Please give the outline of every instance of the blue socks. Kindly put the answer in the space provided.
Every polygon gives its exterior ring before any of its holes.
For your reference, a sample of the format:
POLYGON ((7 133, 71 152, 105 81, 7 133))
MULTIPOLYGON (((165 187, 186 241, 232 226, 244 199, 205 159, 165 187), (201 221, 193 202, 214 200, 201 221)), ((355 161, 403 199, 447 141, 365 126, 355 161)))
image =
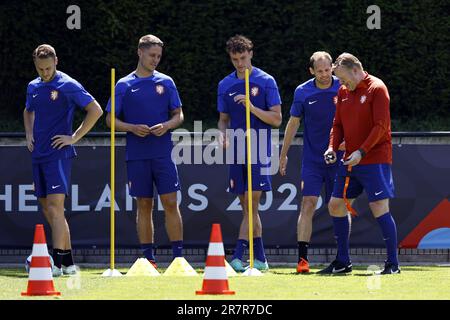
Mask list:
MULTIPOLYGON (((388 257, 387 261, 398 266, 397 241, 397 231, 395 222, 391 214, 388 211, 387 213, 377 218, 377 220, 381 228, 386 245, 388 257)), ((334 230, 338 248, 337 260, 343 263, 347 263, 350 262, 349 251, 349 243, 350 225, 347 217, 333 217, 334 230)))
POLYGON ((253 239, 254 253, 254 258, 262 262, 265 262, 266 260, 263 243, 261 236, 253 239))
POLYGON ((171 242, 172 246, 173 257, 174 259, 178 257, 182 257, 183 241, 181 240, 179 241, 173 241, 171 242))
POLYGON ((350 228, 349 217, 333 217, 333 222, 334 228, 335 238, 337 242, 337 246, 338 250, 336 259, 341 262, 345 264, 350 263, 349 250, 349 244, 350 228))
POLYGON ((397 233, 396 224, 391 214, 388 212, 383 215, 377 218, 377 220, 381 228, 384 240, 386 245, 388 257, 387 261, 393 264, 398 265, 397 242, 397 233))
MULTIPOLYGON (((145 257, 149 260, 154 261, 156 261, 154 256, 153 249, 153 243, 149 243, 145 244, 141 244, 141 248, 145 257)), ((173 258, 180 257, 182 257, 183 242, 182 240, 180 241, 175 241, 171 242, 172 246, 173 258)))
MULTIPOLYGON (((253 239, 254 251, 254 258, 260 261, 265 262, 266 260, 262 238, 258 237, 253 239)), ((232 258, 233 259, 237 259, 242 260, 242 258, 245 252, 245 250, 247 250, 249 246, 249 242, 246 240, 242 239, 238 239, 237 242, 234 254, 232 258)))
POLYGON ((153 251, 153 243, 147 243, 145 244, 141 244, 141 248, 146 259, 148 260, 155 261, 155 259, 153 251))
POLYGON ((238 239, 236 244, 235 251, 233 255, 232 260, 237 259, 242 260, 243 255, 245 251, 249 246, 249 244, 247 240, 242 239, 238 239))

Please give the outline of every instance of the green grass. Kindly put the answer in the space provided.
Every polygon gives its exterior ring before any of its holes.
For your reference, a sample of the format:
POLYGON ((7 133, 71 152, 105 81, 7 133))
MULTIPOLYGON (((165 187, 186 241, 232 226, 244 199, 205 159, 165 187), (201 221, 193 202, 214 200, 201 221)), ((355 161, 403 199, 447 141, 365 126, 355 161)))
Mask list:
MULTIPOLYGON (((203 278, 202 269, 197 269, 201 276, 195 277, 135 277, 101 278, 101 269, 82 269, 79 278, 63 277, 54 279, 55 288, 62 293, 61 297, 21 297, 20 293, 26 290, 28 277, 23 269, 0 269, 0 300, 19 299, 81 299, 85 300, 118 299, 122 300, 129 299, 185 300, 192 299, 248 299, 252 300, 279 299, 285 300, 334 299, 360 299, 365 300, 390 299, 450 299, 450 268, 433 266, 404 266, 400 275, 370 276, 365 266, 354 268, 353 274, 345 276, 320 276, 315 274, 301 275, 294 274, 294 268, 273 268, 262 277, 247 277, 241 276, 229 278, 229 287, 237 293, 233 296, 228 295, 200 296, 195 295, 195 291, 201 289, 203 278), (379 287, 375 284, 379 280, 379 287)), ((119 269, 122 273, 126 273, 127 269, 119 269)), ((313 273, 319 268, 312 268, 313 273)))

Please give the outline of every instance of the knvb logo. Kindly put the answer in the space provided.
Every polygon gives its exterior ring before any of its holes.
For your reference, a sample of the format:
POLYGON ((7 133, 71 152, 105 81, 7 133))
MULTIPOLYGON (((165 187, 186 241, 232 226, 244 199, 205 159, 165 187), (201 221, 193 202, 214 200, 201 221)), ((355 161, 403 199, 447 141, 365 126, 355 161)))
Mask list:
POLYGON ((53 91, 52 89, 51 94, 50 96, 51 100, 56 101, 54 100, 58 99, 58 91, 54 90, 53 91))

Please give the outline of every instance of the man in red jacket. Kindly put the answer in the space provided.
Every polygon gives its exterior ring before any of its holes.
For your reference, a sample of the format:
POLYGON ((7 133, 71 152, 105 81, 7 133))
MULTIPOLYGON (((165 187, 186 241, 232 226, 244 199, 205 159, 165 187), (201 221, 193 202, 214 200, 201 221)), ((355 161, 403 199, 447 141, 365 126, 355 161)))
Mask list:
POLYGON ((389 211, 389 198, 394 198, 394 188, 391 168, 392 160, 392 148, 389 104, 390 100, 386 85, 379 79, 365 72, 360 61, 354 56, 348 53, 343 53, 338 57, 333 65, 333 71, 342 84, 338 92, 335 118, 330 135, 329 149, 324 154, 326 163, 332 163, 336 161, 336 153, 341 142, 345 140, 346 150, 343 162, 339 167, 334 186, 332 197, 329 203, 329 211, 333 219, 335 237, 337 241, 338 249, 336 260, 329 266, 318 272, 322 274, 347 273, 352 272, 352 266, 349 255, 349 221, 350 217, 344 199, 348 198, 348 206, 365 190, 369 200, 369 205, 373 215, 379 224, 386 244, 388 257, 385 263, 384 269, 380 274, 391 274, 400 273, 397 252, 397 233, 395 221, 389 211))

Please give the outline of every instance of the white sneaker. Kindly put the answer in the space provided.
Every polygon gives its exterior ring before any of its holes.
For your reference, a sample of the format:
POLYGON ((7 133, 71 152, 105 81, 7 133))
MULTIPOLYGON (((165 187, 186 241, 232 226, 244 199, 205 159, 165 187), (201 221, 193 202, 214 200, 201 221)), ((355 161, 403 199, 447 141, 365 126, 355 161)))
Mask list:
POLYGON ((78 270, 77 272, 78 267, 76 265, 72 265, 65 267, 63 264, 62 266, 62 271, 64 275, 73 275, 77 274, 78 270))
POLYGON ((52 267, 52 276, 55 277, 59 277, 63 275, 63 271, 62 268, 59 268, 54 265, 52 267))

